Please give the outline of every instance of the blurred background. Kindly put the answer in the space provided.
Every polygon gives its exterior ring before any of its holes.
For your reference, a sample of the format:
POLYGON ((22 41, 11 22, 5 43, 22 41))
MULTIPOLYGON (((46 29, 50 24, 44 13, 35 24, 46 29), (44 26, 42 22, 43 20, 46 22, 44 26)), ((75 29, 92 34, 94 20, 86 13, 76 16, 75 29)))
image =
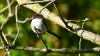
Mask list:
MULTIPOLYGON (((57 0, 56 2, 58 6, 63 17, 69 20, 84 20, 85 18, 89 18, 90 20, 86 22, 85 27, 84 25, 84 29, 92 32, 96 34, 100 34, 100 0, 57 0)), ((67 48, 73 50, 74 50, 78 49, 79 41, 80 37, 59 26, 60 25, 53 24, 55 23, 48 20, 45 20, 49 27, 49 29, 62 37, 60 40, 55 39, 53 36, 47 33, 40 36, 44 39, 44 40, 46 44, 48 47, 49 48, 67 48)), ((32 30, 30 26, 31 21, 28 21, 24 24, 19 24, 20 28, 20 33, 17 40, 16 41, 16 46, 32 46, 36 48, 44 48, 44 46, 40 39, 37 38, 35 33, 32 30)), ((45 54, 47 53, 32 52, 17 50, 11 50, 11 56, 78 56, 78 52, 77 54, 73 53, 49 53, 45 54)), ((15 23, 15 15, 12 15, 5 26, 4 25, 3 32, 4 32, 6 37, 7 37, 8 42, 11 44, 15 37, 17 32, 17 29, 15 23)), ((29 9, 22 6, 18 9, 18 19, 21 20, 25 20, 26 18, 30 18, 36 13, 34 12, 29 9)), ((0 27, 2 23, 7 19, 8 15, 8 9, 3 11, 1 11, 3 8, 7 6, 7 1, 5 0, 1 0, 0 3, 0 27)), ((82 39, 82 49, 86 49, 90 48, 97 47, 99 46, 89 41, 82 39)), ((81 56, 100 56, 100 54, 98 53, 82 53, 81 56)), ((57 14, 56 10, 53 5, 51 5, 47 7, 50 11, 56 14, 57 14)), ((14 14, 15 7, 18 3, 15 1, 14 1, 11 7, 11 13, 14 14)), ((0 56, 3 56, 5 52, 5 50, 0 50, 0 56)), ((74 23, 80 26, 81 27, 82 22, 76 22, 78 23, 74 23)), ((47 3, 44 3, 40 4, 44 6, 47 3)), ((1 41, 0 43, 0 47, 2 45, 1 41)), ((34 1, 38 1, 36 0, 31 0, 34 1)), ((12 0, 10 0, 11 3, 12 0)))

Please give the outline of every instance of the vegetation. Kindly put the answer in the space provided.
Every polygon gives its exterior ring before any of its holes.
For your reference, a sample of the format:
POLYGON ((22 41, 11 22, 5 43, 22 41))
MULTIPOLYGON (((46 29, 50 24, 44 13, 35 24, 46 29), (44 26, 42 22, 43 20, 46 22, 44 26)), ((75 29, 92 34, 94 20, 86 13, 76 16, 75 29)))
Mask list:
MULTIPOLYGON (((89 21, 86 22, 83 29, 90 31, 96 34, 100 34, 100 5, 99 3, 100 1, 98 0, 93 1, 95 0, 57 0, 56 2, 58 6, 63 17, 69 20, 84 20, 85 18, 89 18, 89 21)), ((75 50, 79 48, 79 41, 80 37, 75 34, 72 33, 58 25, 53 22, 50 21, 45 19, 46 22, 49 27, 49 29, 62 37, 60 40, 58 40, 51 35, 47 33, 41 35, 41 36, 44 40, 46 44, 48 47, 49 48, 67 48, 73 50, 75 50)), ((4 9, 7 5, 7 1, 5 0, 1 0, 0 3, 0 27, 4 21, 6 21, 7 18, 8 20, 4 27, 3 26, 3 31, 5 35, 6 36, 9 43, 11 44, 13 41, 16 35, 17 31, 16 25, 16 21, 14 13, 16 12, 14 12, 15 10, 15 6, 18 4, 17 1, 14 1, 11 6, 11 12, 7 9, 3 11, 1 10, 4 9)), ((36 35, 32 30, 30 26, 31 21, 27 21, 27 22, 23 24, 19 24, 20 32, 15 44, 17 46, 31 46, 35 48, 44 48, 44 46, 40 39, 38 39, 36 35)), ((11 50, 11 56, 77 56, 80 54, 76 53, 46 53, 34 52, 30 52, 22 50, 11 50)), ((20 8, 19 6, 18 13, 18 19, 21 20, 25 20, 27 18, 31 18, 36 12, 33 11, 23 6, 21 6, 20 8)), ((85 49, 92 48, 100 46, 89 41, 82 39, 82 44, 81 42, 82 49, 85 49)), ((100 54, 98 53, 83 53, 80 55, 85 56, 100 56, 100 54)), ((49 5, 47 8, 52 12, 56 14, 57 14, 57 12, 53 5, 49 5)), ((0 50, 0 56, 3 56, 5 52, 5 50, 0 50)), ((82 22, 73 22, 76 24, 80 26, 80 27, 82 26, 82 22)), ((40 4, 44 6, 47 3, 44 3, 40 4)), ((2 42, 0 42, 0 46, 2 46, 2 42)), ((11 3, 12 0, 10 0, 11 3)))

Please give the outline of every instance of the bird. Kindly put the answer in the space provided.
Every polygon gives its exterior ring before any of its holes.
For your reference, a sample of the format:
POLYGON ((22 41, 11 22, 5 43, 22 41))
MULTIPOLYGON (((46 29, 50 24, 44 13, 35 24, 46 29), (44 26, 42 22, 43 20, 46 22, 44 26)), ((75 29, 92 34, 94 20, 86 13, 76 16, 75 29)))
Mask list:
POLYGON ((53 32, 51 31, 50 30, 47 25, 45 21, 44 20, 43 15, 41 13, 37 13, 32 17, 31 26, 31 27, 34 33, 36 33, 38 38, 41 39, 47 51, 48 49, 44 41, 43 40, 40 36, 40 34, 45 34, 45 32, 47 32, 55 37, 55 38, 60 39, 62 38, 53 32))
POLYGON ((36 32, 40 33, 38 34, 46 32, 47 28, 46 30, 46 26, 43 21, 43 17, 40 13, 36 13, 33 17, 32 19, 31 26, 32 29, 34 33, 38 33, 36 32))

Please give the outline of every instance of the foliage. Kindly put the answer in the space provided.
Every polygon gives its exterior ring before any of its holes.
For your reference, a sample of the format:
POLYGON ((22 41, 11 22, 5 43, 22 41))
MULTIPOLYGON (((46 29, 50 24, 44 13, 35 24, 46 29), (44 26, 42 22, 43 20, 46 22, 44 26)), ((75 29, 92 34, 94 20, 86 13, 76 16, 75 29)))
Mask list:
MULTIPOLYGON (((93 1, 95 0, 57 0, 56 3, 57 3, 59 8, 60 8, 60 11, 64 18, 66 18, 70 20, 81 20, 88 17, 91 20, 87 22, 86 23, 84 27, 84 29, 91 31, 95 33, 99 33, 100 35, 100 22, 99 24, 100 20, 100 7, 99 9, 100 5, 99 2, 100 2, 99 0, 93 1)), ((45 41, 48 47, 51 48, 65 48, 74 49, 78 49, 78 46, 79 38, 81 38, 76 35, 59 26, 55 24, 53 23, 55 22, 51 22, 47 20, 45 21, 47 22, 50 29, 51 30, 62 37, 61 40, 58 40, 54 38, 54 37, 47 33, 40 36, 45 40, 45 41)), ((19 46, 30 46, 44 48, 43 44, 42 43, 36 36, 31 29, 30 25, 30 21, 28 21, 28 22, 24 24, 20 24, 19 27, 20 25, 20 34, 16 42, 16 45, 19 46)), ((14 39, 16 35, 17 30, 15 24, 15 16, 14 16, 10 18, 7 23, 3 30, 5 34, 6 35, 9 42, 9 43, 13 43, 12 42, 14 39)), ((78 54, 66 54, 58 53, 60 54, 56 53, 48 53, 50 54, 40 53, 36 52, 36 53, 24 51, 14 50, 12 50, 11 53, 12 56, 33 56, 31 55, 36 56, 78 56, 78 54)), ((31 18, 34 14, 35 12, 32 11, 27 8, 26 8, 22 6, 18 9, 18 18, 21 20, 25 20, 27 18, 31 18)), ((98 45, 92 43, 86 40, 83 40, 82 38, 82 48, 92 48, 98 46, 98 45)), ((6 19, 8 15, 8 10, 3 11, 5 12, 0 13, 0 27, 1 25, 6 19)), ((0 3, 0 10, 4 8, 4 7, 8 5, 7 4, 6 0, 1 0, 0 3)), ((81 54, 84 56, 99 56, 100 54, 98 53, 94 53, 88 54, 89 53, 85 54, 81 54)), ((49 10, 57 14, 55 9, 53 5, 49 5, 51 6, 47 7, 49 10)), ((12 6, 11 5, 12 11, 13 15, 15 9, 14 9, 17 4, 17 2, 14 2, 12 6)), ((81 27, 81 22, 78 22, 80 23, 76 23, 79 24, 81 27)), ((4 53, 4 50, 3 52, 1 51, 0 53, 4 53)), ((0 45, 2 45, 1 42, 0 45)), ((0 55, 0 56, 4 56, 2 55, 0 55)), ((42 4, 43 5, 46 3, 42 4)))

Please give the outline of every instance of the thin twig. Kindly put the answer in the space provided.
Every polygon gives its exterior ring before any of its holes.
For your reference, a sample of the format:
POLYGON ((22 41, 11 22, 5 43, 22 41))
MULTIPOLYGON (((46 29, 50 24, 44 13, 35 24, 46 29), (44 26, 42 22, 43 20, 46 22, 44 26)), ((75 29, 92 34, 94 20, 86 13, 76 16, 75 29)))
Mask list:
POLYGON ((40 12, 49 5, 53 3, 55 0, 52 0, 52 1, 45 5, 38 13, 42 13, 40 12))
POLYGON ((4 36, 2 32, 2 29, 0 29, 0 34, 2 42, 6 47, 7 43, 4 36))
POLYGON ((12 56, 10 54, 10 50, 6 49, 6 51, 4 55, 5 56, 12 56))
MULTIPOLYGON (((82 30, 84 28, 85 23, 90 19, 86 18, 84 20, 82 20, 84 22, 82 23, 82 30)), ((82 42, 82 38, 80 38, 80 40, 79 40, 79 51, 81 49, 81 42, 82 42)), ((81 53, 79 53, 79 56, 81 56, 81 53)), ((81 21, 81 20, 80 21, 81 21)))
POLYGON ((11 1, 7 0, 8 8, 8 14, 9 12, 8 16, 10 17, 13 16, 12 13, 11 9, 10 2, 11 1))
POLYGON ((68 22, 65 21, 62 16, 57 5, 55 4, 57 3, 53 3, 54 6, 60 18, 68 29, 72 31, 73 30, 72 27, 68 26, 68 22))
MULTIPOLYGON (((8 8, 8 15, 6 21, 5 20, 4 25, 7 23, 10 18, 11 17, 15 14, 12 14, 10 2, 11 1, 7 0, 8 8)), ((10 51, 7 47, 6 51, 5 56, 8 55, 6 56, 10 56, 10 51)), ((7 43, 6 47, 7 45, 8 47, 8 42, 6 38, 5 39, 7 43)), ((13 0, 13 1, 14 1, 15 0, 13 0)))
POLYGON ((12 0, 10 4, 9 2, 9 5, 8 5, 2 9, 0 10, 0 14, 5 11, 5 10, 9 8, 9 6, 11 6, 15 0, 12 0))
POLYGON ((15 0, 12 0, 11 4, 9 0, 7 0, 8 7, 7 5, 8 9, 8 16, 6 22, 9 20, 8 18, 13 16, 11 9, 11 6, 14 1, 15 0))
MULTIPOLYGON (((76 22, 74 23, 79 22, 84 22, 85 20, 64 20, 67 22, 74 22, 72 23, 76 22)), ((90 20, 87 18, 86 18, 86 20, 90 20)))
POLYGON ((19 32, 20 31, 19 28, 17 20, 18 22, 17 11, 18 4, 15 8, 15 15, 16 21, 17 33, 15 38, 13 42, 12 41, 12 45, 14 45, 17 38, 18 38, 19 32))
MULTIPOLYGON (((7 0, 7 4, 9 5, 8 8, 9 8, 8 11, 8 15, 6 19, 2 24, 0 28, 1 30, 2 31, 3 29, 3 28, 10 18, 11 17, 13 16, 9 15, 10 13, 11 15, 11 6, 10 8, 11 4, 11 3, 15 2, 13 0, 10 4, 9 0, 7 0)), ((1 37, 3 42, 6 43, 3 45, 7 45, 8 43, 8 42, 3 32, 2 33, 1 31, 1 36, 3 37, 1 37)))
POLYGON ((32 20, 32 17, 31 19, 27 18, 23 21, 17 20, 18 23, 26 23, 28 21, 32 20))
MULTIPOLYGON (((79 40, 79 51, 81 49, 81 45, 82 39, 81 37, 79 40)), ((79 53, 79 56, 81 56, 81 53, 79 53)))
POLYGON ((83 21, 82 26, 82 30, 84 28, 84 24, 89 20, 89 18, 85 18, 83 21))

